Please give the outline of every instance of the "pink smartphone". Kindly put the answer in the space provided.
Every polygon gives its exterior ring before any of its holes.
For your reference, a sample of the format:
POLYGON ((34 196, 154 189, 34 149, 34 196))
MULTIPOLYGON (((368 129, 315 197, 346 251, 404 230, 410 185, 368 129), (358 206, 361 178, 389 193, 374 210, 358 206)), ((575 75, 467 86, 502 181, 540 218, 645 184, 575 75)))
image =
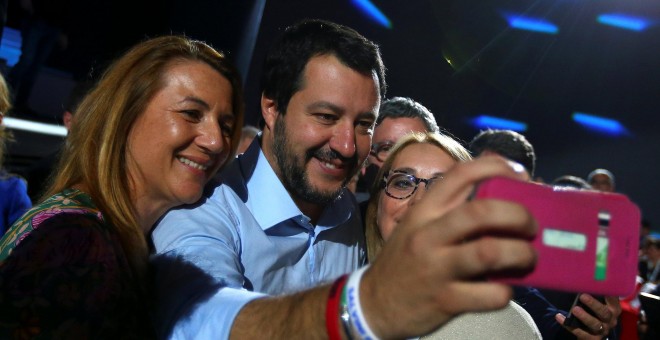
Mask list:
POLYGON ((637 270, 640 214, 638 207, 622 194, 554 187, 547 185, 496 177, 486 180, 479 184, 474 199, 496 199, 516 202, 526 207, 536 219, 539 227, 536 237, 531 241, 538 254, 538 261, 534 270, 521 277, 490 277, 492 279, 516 285, 521 285, 575 292, 582 292, 611 296, 626 296, 634 291, 637 270))

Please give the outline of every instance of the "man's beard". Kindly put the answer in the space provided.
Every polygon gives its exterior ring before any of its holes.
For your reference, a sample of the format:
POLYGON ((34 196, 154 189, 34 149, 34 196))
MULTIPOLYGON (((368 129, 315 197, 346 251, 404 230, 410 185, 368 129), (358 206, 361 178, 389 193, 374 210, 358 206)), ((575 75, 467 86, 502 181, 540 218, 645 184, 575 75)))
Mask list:
POLYGON ((288 191, 293 195, 313 204, 328 204, 339 198, 344 188, 350 180, 357 170, 357 153, 349 159, 343 157, 333 150, 314 149, 310 149, 305 152, 304 159, 300 159, 299 155, 294 154, 287 138, 287 129, 282 116, 276 120, 274 128, 274 143, 273 150, 276 161, 279 168, 283 184, 288 191), (342 183, 336 190, 330 191, 321 191, 314 187, 309 181, 309 177, 304 166, 314 157, 325 160, 341 159, 350 170, 347 176, 342 183))

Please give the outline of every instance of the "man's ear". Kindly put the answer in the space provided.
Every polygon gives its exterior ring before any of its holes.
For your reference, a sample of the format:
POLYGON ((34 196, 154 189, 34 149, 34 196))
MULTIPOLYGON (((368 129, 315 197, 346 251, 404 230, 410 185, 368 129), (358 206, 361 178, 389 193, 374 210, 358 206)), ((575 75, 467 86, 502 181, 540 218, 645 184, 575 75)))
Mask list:
POLYGON ((261 105, 262 115, 266 126, 269 130, 273 130, 276 119, 279 114, 275 100, 266 97, 262 93, 261 101, 261 105))
POLYGON ((67 130, 70 131, 71 126, 73 117, 73 114, 69 111, 68 110, 63 113, 63 123, 67 130))

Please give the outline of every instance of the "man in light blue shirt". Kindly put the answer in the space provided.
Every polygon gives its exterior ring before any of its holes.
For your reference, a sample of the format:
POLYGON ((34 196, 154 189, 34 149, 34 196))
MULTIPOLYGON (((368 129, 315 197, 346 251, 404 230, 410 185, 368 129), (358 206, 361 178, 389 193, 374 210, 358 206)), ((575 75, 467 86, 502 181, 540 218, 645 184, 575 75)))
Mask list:
MULTIPOLYGON (((314 226, 297 207, 276 175, 262 152, 257 138, 245 153, 237 158, 222 174, 224 184, 218 186, 196 206, 173 211, 164 217, 152 234, 157 251, 169 256, 183 255, 195 265, 211 275, 224 287, 217 298, 221 300, 222 293, 231 291, 233 303, 226 303, 213 306, 210 311, 198 310, 201 314, 212 315, 214 308, 222 308, 235 315, 244 304, 265 293, 273 295, 296 292, 323 284, 364 265, 365 256, 363 231, 354 196, 344 190, 338 199, 328 204, 314 226)), ((168 303, 180 304, 179 298, 190 299, 194 296, 175 296, 166 300, 161 308, 168 308, 168 303)), ((206 325, 216 330, 230 330, 230 323, 223 326, 214 323, 206 325)), ((201 289, 206 279, 201 276, 199 285, 191 285, 201 289)), ((216 285, 211 284, 204 289, 215 289, 216 285)), ((194 335, 198 336, 201 329, 196 328, 194 335)), ((191 294, 198 294, 200 290, 192 290, 191 294)), ((192 333, 182 333, 186 339, 192 333)), ((191 281, 196 276, 188 276, 191 281)))
MULTIPOLYGON (((324 21, 307 20, 288 28, 268 53, 263 69, 261 108, 265 125, 262 133, 249 149, 221 174, 222 184, 211 185, 198 204, 168 212, 153 232, 156 305, 156 323, 159 336, 184 339, 229 338, 315 338, 347 336, 346 329, 338 327, 347 315, 336 305, 341 301, 328 283, 364 264, 363 230, 354 196, 344 188, 369 154, 373 127, 385 89, 384 69, 377 46, 350 28, 324 21)), ((359 293, 351 296, 349 321, 376 335, 389 338, 402 338, 428 333, 461 312, 501 308, 507 304, 511 294, 510 288, 497 283, 471 282, 494 270, 530 268, 535 258, 529 242, 512 236, 530 237, 534 232, 534 221, 521 206, 499 202, 465 202, 475 182, 494 175, 522 178, 521 173, 501 159, 492 158, 465 165, 429 190, 390 239, 378 257, 367 269, 352 274, 345 287, 359 288, 359 293), (484 229, 501 236, 475 241, 474 236, 484 229)))
POLYGON ((355 197, 345 188, 347 182, 360 168, 369 151, 372 128, 384 90, 384 68, 376 45, 363 39, 355 33, 336 25, 319 28, 316 23, 303 25, 298 29, 325 35, 327 40, 306 52, 311 58, 300 58, 297 66, 304 70, 305 82, 310 84, 290 95, 288 103, 277 102, 287 90, 281 87, 263 90, 274 94, 262 100, 262 106, 267 113, 265 132, 221 174, 224 184, 214 187, 197 206, 172 211, 162 219, 152 236, 160 260, 156 260, 158 275, 181 263, 162 260, 181 258, 210 276, 188 275, 185 294, 181 288, 162 292, 168 297, 159 307, 159 318, 167 328, 178 322, 173 334, 185 338, 207 335, 227 337, 234 318, 246 303, 264 294, 277 295, 297 292, 325 284, 365 264, 364 232, 355 197), (180 321, 176 311, 189 304, 197 303, 197 295, 204 291, 206 296, 219 287, 223 287, 213 298, 220 302, 200 304, 188 320, 180 321), (201 314, 205 318, 222 313, 218 323, 208 323, 209 332, 202 326, 189 327, 201 314), (341 35, 353 40, 340 48, 333 46, 341 35), (277 108, 287 107, 286 119, 277 120, 277 108), (354 60, 354 65, 345 66, 343 60, 354 60), (312 57, 319 52, 329 53, 323 57, 312 57), (300 94, 309 97, 299 101, 300 94))

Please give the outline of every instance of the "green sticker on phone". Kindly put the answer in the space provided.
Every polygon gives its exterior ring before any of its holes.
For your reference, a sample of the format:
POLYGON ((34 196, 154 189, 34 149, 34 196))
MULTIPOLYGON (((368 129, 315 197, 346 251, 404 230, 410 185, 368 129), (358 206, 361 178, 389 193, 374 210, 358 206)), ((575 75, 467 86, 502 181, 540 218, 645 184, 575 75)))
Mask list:
POLYGON ((595 280, 602 281, 606 279, 607 263, 608 253, 608 249, 609 241, 607 237, 600 236, 597 238, 596 251, 595 280))

